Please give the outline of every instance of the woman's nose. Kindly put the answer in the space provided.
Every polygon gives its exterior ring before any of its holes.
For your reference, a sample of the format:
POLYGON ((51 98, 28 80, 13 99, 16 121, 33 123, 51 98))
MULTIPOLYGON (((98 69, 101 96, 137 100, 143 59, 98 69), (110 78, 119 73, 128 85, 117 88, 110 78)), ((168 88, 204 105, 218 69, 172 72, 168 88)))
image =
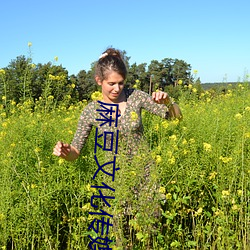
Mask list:
POLYGON ((119 85, 120 84, 115 84, 114 87, 115 91, 119 92, 119 88, 120 90, 119 85))

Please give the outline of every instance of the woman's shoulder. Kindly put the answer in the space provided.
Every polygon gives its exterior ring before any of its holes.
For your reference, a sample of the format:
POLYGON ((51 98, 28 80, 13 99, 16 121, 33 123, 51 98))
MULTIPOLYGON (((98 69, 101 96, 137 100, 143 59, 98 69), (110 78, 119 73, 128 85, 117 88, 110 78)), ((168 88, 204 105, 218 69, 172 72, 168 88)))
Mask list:
POLYGON ((126 96, 132 99, 135 99, 146 98, 150 96, 145 92, 144 91, 132 88, 128 88, 124 91, 126 91, 126 96))

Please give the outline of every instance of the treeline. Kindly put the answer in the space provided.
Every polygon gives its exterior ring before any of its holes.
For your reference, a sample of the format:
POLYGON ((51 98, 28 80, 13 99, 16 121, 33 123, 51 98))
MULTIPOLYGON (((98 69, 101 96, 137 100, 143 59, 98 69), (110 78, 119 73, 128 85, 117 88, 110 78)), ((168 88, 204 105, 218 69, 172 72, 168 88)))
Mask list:
MULTIPOLYGON (((90 100, 92 93, 98 90, 98 86, 94 80, 94 68, 95 62, 93 62, 90 71, 82 70, 76 75, 69 75, 67 69, 53 62, 49 62, 45 64, 34 64, 31 58, 22 55, 11 61, 8 66, 0 70, 0 92, 1 98, 6 104, 9 100, 18 103, 28 99, 36 101, 40 98, 47 98, 49 96, 58 102, 62 101, 66 98, 70 98, 71 102, 75 102, 85 100, 90 100)), ((166 58, 160 61, 154 60, 148 65, 146 63, 129 65, 129 58, 124 50, 124 57, 128 67, 128 76, 126 86, 132 87, 136 84, 137 88, 149 93, 157 89, 166 90, 167 87, 174 87, 178 85, 187 86, 194 83, 199 84, 201 79, 196 78, 196 72, 191 72, 191 65, 182 60, 176 59, 166 58)))

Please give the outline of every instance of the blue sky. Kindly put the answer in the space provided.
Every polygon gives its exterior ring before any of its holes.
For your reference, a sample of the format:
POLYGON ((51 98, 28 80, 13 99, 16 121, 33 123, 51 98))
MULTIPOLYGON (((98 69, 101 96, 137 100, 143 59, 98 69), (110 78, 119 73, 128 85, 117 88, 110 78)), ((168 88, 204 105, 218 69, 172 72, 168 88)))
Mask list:
POLYGON ((0 43, 0 68, 6 67, 12 60, 21 55, 29 56, 28 42, 32 43, 31 51, 33 63, 46 63, 53 60, 55 56, 59 56, 56 63, 66 68, 70 74, 77 74, 81 69, 89 70, 91 63, 95 61, 106 48, 110 46, 126 51, 131 58, 130 63, 145 63, 150 64, 151 60, 156 60, 160 61, 165 58, 181 59, 190 64, 193 70, 198 70, 198 75, 203 83, 208 82, 235 81, 242 80, 250 71, 250 0, 211 0, 207 1, 195 0, 170 1, 166 0, 129 0, 125 1, 109 0, 73 0, 69 1, 57 0, 30 1, 8 0, 1 3, 0 21, 2 29, 0 43))

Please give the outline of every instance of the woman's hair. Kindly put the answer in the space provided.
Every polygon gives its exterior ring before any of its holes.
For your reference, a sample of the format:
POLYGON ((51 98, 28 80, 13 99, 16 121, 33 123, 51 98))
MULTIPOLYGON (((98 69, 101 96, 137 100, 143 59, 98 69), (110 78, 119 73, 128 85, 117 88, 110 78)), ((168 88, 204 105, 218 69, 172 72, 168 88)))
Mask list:
POLYGON ((102 81, 107 78, 108 74, 110 71, 114 71, 121 75, 124 79, 125 81, 127 74, 127 69, 121 52, 120 51, 113 48, 108 48, 107 50, 103 52, 96 64, 95 67, 95 76, 98 76, 100 79, 102 81))

